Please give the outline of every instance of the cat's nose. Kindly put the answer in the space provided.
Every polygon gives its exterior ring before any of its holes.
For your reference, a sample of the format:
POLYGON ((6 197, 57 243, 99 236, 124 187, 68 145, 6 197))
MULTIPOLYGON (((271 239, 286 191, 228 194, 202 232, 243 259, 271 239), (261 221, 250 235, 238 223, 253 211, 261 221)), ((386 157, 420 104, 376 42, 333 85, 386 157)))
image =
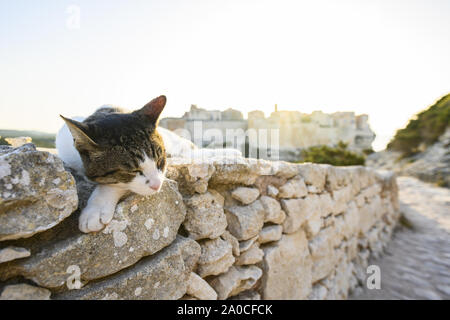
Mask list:
POLYGON ((150 184, 150 188, 154 190, 155 191, 159 191, 159 190, 161 186, 161 182, 159 181, 157 182, 153 182, 150 184))

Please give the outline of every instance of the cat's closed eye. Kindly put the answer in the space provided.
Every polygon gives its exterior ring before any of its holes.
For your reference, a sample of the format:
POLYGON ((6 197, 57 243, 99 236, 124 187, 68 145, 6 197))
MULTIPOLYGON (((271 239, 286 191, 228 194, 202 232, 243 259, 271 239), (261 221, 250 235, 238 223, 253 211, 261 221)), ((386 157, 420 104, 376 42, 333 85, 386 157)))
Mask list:
POLYGON ((142 170, 134 170, 133 172, 137 174, 138 175, 144 176, 142 175, 144 175, 142 170))

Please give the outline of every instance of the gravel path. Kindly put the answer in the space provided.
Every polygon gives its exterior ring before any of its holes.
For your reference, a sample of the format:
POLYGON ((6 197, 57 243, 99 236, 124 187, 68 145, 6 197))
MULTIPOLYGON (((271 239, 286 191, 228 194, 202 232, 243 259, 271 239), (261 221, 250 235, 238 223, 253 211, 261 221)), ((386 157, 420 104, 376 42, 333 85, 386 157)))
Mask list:
POLYGON ((355 292, 349 299, 450 299, 450 189, 439 188, 410 177, 398 177, 398 181, 401 209, 405 218, 399 225, 384 253, 379 259, 371 260, 370 264, 379 265, 381 273, 381 290, 370 290, 365 288, 355 292))

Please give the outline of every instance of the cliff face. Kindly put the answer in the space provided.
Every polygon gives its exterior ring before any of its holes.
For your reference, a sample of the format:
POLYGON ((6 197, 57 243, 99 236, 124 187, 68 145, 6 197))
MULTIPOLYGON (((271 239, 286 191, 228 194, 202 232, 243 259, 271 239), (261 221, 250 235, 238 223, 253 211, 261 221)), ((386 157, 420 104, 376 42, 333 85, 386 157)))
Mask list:
POLYGON ((436 183, 441 186, 450 187, 450 126, 439 138, 437 142, 428 147, 423 151, 407 158, 402 158, 400 152, 390 151, 388 150, 375 153, 367 157, 366 161, 366 165, 379 169, 393 170, 400 175, 412 176, 420 179, 426 182, 436 183))
POLYGON ((366 165, 376 168, 392 170, 401 175, 414 176, 426 182, 432 182, 444 187, 450 187, 450 94, 446 94, 427 109, 415 115, 409 122, 405 128, 398 130, 385 151, 375 153, 369 156, 366 161, 366 165))
POLYGON ((370 255, 379 255, 389 240, 399 215, 396 180, 393 174, 360 167, 339 168, 326 165, 296 164, 250 159, 213 159, 201 162, 188 162, 182 159, 170 159, 167 180, 159 194, 147 198, 131 194, 118 204, 112 223, 99 233, 83 234, 78 230, 77 223, 80 208, 84 207, 93 187, 91 183, 65 170, 60 159, 46 152, 36 151, 32 144, 16 148, 2 148, 0 157, 0 298, 108 299, 343 299, 359 285, 365 285, 366 269, 370 255))

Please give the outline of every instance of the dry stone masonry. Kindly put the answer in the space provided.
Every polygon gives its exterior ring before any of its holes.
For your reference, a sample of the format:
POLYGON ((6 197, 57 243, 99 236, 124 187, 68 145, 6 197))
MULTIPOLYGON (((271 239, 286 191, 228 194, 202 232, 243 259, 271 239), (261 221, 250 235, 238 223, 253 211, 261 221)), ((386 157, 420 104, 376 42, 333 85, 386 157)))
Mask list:
POLYGON ((0 299, 346 299, 349 293, 365 283, 368 260, 371 256, 379 256, 390 238, 399 216, 396 179, 391 172, 379 172, 363 167, 335 167, 327 165, 300 164, 241 158, 237 159, 219 158, 200 160, 170 159, 166 180, 160 193, 147 197, 129 194, 117 205, 113 221, 102 231, 89 234, 80 233, 77 222, 80 210, 84 207, 94 185, 65 167, 58 157, 35 149, 31 143, 17 148, 5 147, 0 148, 0 299))

